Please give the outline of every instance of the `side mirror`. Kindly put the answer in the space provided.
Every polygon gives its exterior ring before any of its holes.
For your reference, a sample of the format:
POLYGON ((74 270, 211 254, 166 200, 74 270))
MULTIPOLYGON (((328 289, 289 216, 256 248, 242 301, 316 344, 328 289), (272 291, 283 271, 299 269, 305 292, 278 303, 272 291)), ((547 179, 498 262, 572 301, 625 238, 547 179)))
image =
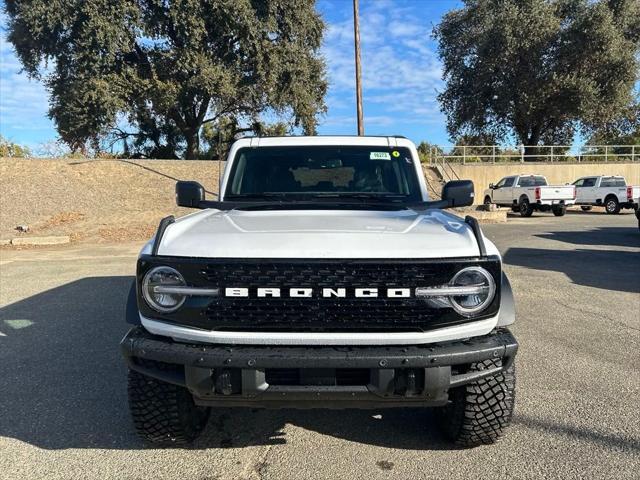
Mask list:
POLYGON ((489 189, 493 189, 491 190, 495 189, 495 187, 493 183, 490 183, 489 185, 489 189))
POLYGON ((444 185, 441 196, 443 200, 449 202, 450 207, 460 207, 473 205, 474 199, 474 186, 472 181, 468 180, 457 180, 448 182, 444 185))
POLYGON ((176 205, 189 208, 201 208, 200 205, 205 199, 205 191, 203 186, 197 182, 193 181, 178 181, 176 184, 176 205))

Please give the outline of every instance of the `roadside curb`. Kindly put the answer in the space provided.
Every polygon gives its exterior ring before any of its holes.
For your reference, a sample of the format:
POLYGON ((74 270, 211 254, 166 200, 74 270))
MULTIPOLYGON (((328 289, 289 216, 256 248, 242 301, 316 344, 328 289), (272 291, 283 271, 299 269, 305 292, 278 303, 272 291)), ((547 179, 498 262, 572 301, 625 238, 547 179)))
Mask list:
POLYGON ((18 246, 35 245, 52 245, 67 244, 71 242, 70 237, 66 235, 64 236, 57 236, 35 237, 18 237, 8 240, 0 240, 0 245, 14 245, 18 246))
POLYGON ((484 224, 507 223, 507 209, 500 209, 491 211, 487 211, 479 208, 477 209, 466 209, 454 210, 453 213, 462 217, 470 215, 477 219, 480 223, 484 224))
POLYGON ((507 223, 507 210, 487 211, 481 211, 479 210, 472 213, 472 217, 473 216, 481 223, 507 223))

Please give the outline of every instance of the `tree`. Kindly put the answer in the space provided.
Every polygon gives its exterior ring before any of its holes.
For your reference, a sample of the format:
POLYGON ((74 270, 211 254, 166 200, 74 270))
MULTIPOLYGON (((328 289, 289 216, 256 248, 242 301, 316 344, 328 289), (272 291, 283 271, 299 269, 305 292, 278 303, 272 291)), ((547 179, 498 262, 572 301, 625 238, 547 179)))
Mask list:
POLYGON ((0 157, 16 157, 14 158, 23 157, 31 157, 31 152, 29 148, 25 146, 20 145, 11 141, 0 135, 0 157))
POLYGON ((43 79, 50 94, 50 116, 54 121, 60 136, 72 149, 95 148, 103 141, 122 142, 124 150, 171 157, 181 153, 187 158, 197 158, 200 152, 200 135, 203 125, 227 118, 236 123, 255 124, 264 111, 290 118, 292 125, 314 134, 318 115, 325 111, 324 96, 326 92, 325 65, 319 54, 324 25, 315 7, 315 0, 180 0, 169 2, 157 0, 76 0, 53 2, 45 0, 6 0, 5 7, 8 18, 8 36, 26 72, 32 77, 43 79))
POLYGON ((453 138, 464 134, 488 135, 499 140, 514 136, 523 145, 570 142, 577 128, 587 133, 616 120, 631 102, 639 66, 638 55, 640 47, 640 1, 629 0, 464 0, 464 7, 447 13, 434 32, 443 64, 446 87, 438 96, 442 108, 448 119, 446 127, 453 138))
POLYGON ((439 156, 444 154, 443 149, 437 145, 427 141, 421 141, 417 147, 417 149, 421 162, 425 163, 429 161, 433 156, 439 156))
POLYGON ((625 110, 623 114, 614 122, 603 125, 598 129, 594 131, 588 141, 589 145, 640 145, 640 94, 638 101, 625 110))
POLYGON ((617 159, 632 158, 636 159, 640 152, 640 93, 637 102, 629 107, 620 118, 613 122, 602 126, 594 131, 587 141, 588 145, 595 146, 599 146, 599 148, 590 147, 589 153, 605 155, 608 153, 612 153, 618 156, 617 159), (607 148, 603 146, 612 146, 607 148))
POLYGON ((214 123, 209 123, 203 126, 201 136, 203 143, 208 147, 206 157, 213 159, 224 158, 233 141, 237 138, 239 134, 246 132, 251 132, 261 136, 283 136, 291 133, 291 126, 283 122, 278 122, 270 124, 259 122, 255 122, 246 127, 242 127, 232 119, 224 117, 214 123))

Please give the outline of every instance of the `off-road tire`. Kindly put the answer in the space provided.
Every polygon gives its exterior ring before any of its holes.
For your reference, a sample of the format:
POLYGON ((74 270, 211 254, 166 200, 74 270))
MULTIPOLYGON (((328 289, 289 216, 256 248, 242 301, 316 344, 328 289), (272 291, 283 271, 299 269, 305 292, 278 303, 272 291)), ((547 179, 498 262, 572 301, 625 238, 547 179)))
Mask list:
POLYGON ((554 216, 561 217, 565 215, 566 213, 566 206, 561 206, 557 207, 553 207, 552 210, 554 216))
POLYGON ((605 212, 608 214, 617 214, 620 212, 621 208, 618 199, 614 196, 610 196, 605 199, 604 205, 605 207, 605 212))
POLYGON ((533 213, 534 209, 527 198, 525 197, 520 200, 519 205, 519 211, 521 216, 524 217, 531 217, 533 213))
POLYGON ((130 410, 135 428, 139 436, 144 440, 150 443, 162 445, 183 445, 188 444, 195 440, 205 427, 210 413, 210 408, 195 405, 192 397, 188 390, 179 386, 154 379, 133 370, 129 370, 128 377, 128 393, 130 410))
POLYGON ((581 208, 583 211, 590 211, 592 210, 592 206, 590 205, 582 205, 581 208))
MULTIPOLYGON (((494 443, 503 435, 505 428, 509 426, 513 414, 515 394, 515 366, 513 363, 508 369, 497 374, 454 389, 449 392, 450 403, 441 411, 440 426, 447 439, 462 447, 473 447, 481 445, 494 443)), ((501 365, 501 359, 490 359, 470 365, 470 371, 491 369, 501 365)))
POLYGON ((489 209, 491 204, 492 204, 492 200, 491 197, 487 196, 485 196, 484 201, 483 203, 487 210, 489 209))

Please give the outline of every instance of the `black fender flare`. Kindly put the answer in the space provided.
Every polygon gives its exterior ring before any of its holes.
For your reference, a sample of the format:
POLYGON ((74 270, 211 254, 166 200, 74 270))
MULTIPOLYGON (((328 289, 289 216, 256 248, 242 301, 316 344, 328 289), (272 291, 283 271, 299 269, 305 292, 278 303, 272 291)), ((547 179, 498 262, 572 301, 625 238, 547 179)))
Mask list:
POLYGON ((510 282, 506 274, 502 271, 501 280, 501 293, 500 310, 498 316, 497 326, 506 326, 515 322, 515 302, 513 293, 510 282))
POLYGON ((133 280, 128 295, 126 305, 126 309, 125 314, 126 322, 133 325, 141 325, 140 317, 138 308, 137 297, 137 293, 136 282, 137 281, 133 280))

